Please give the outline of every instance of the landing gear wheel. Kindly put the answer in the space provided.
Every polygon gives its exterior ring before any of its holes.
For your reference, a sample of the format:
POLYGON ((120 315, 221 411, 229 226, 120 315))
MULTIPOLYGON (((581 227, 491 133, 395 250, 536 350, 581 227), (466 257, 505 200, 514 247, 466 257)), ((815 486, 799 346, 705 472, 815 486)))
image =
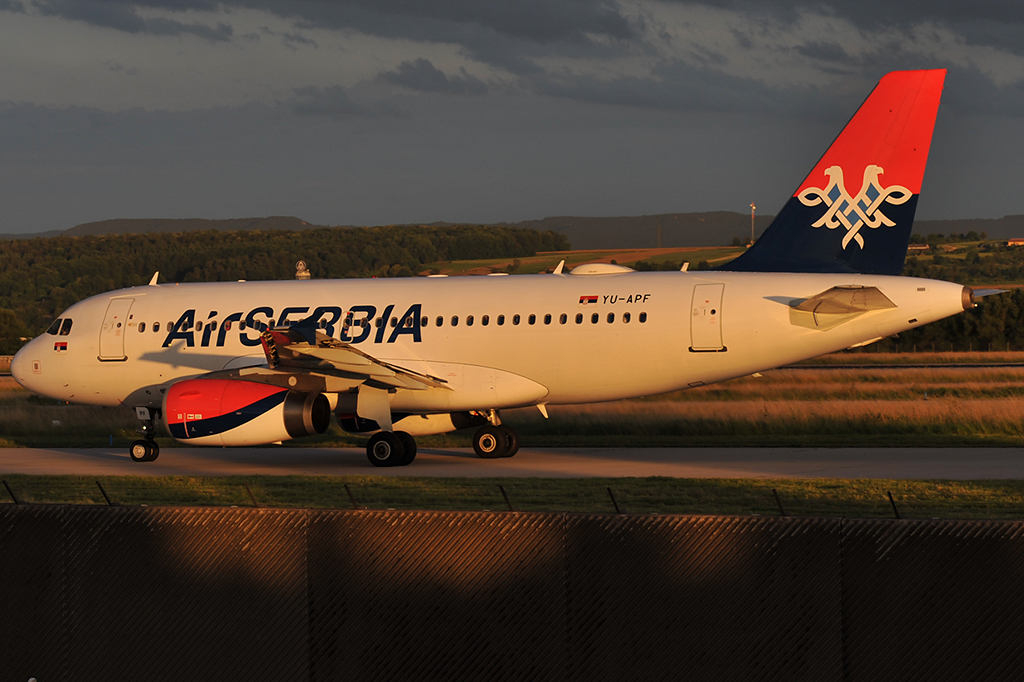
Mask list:
POLYGON ((398 464, 401 466, 405 466, 413 462, 417 453, 417 447, 414 437, 403 431, 399 431, 394 433, 400 440, 403 450, 403 456, 398 464))
POLYGON ((490 425, 485 425, 476 431, 473 438, 473 448, 479 458, 498 458, 503 456, 507 448, 508 439, 505 433, 501 428, 490 425))
POLYGON ((497 428, 504 433, 506 438, 506 443, 505 450, 501 457, 508 458, 514 456, 518 451, 520 444, 519 438, 517 432, 511 428, 505 425, 502 425, 497 428))
POLYGON ((142 440, 135 440, 129 450, 129 454, 132 460, 138 462, 144 462, 153 461, 159 456, 159 447, 154 441, 142 440))
POLYGON ((380 467, 389 467, 401 464, 404 454, 404 449, 401 439, 395 433, 382 431, 371 437, 367 445, 367 455, 371 464, 380 467))

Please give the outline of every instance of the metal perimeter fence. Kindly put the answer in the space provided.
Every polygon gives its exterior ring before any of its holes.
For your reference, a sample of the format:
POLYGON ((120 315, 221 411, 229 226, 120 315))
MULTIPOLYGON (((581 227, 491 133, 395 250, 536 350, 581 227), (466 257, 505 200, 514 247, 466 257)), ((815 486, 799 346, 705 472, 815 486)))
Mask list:
POLYGON ((1024 522, 461 512, 406 512, 3 505, 0 509, 0 680, 298 680, 905 680, 1024 679, 1024 522))

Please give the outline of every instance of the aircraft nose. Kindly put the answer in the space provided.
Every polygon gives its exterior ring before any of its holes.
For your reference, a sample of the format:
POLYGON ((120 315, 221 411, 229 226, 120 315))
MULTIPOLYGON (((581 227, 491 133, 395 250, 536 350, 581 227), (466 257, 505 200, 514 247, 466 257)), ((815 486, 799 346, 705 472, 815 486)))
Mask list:
POLYGON ((24 388, 30 388, 27 383, 32 374, 31 367, 31 362, 29 358, 29 349, 31 342, 17 352, 13 358, 11 364, 11 373, 16 382, 24 388))

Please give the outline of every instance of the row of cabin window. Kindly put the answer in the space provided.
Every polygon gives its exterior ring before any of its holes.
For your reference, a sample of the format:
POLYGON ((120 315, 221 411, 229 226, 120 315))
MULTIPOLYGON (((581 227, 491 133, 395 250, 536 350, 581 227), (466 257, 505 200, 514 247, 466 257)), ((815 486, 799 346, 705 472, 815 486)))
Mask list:
MULTIPOLYGON (((590 323, 595 324, 600 322, 601 315, 595 312, 590 315, 590 323)), ((632 320, 630 312, 623 312, 621 318, 622 323, 628 323, 632 320)), ((537 317, 534 313, 527 317, 527 325, 533 325, 537 324, 537 317)), ((552 314, 544 314, 542 323, 549 326, 553 320, 552 314)), ((482 315, 479 321, 482 326, 488 326, 491 318, 487 315, 482 315)), ((568 316, 565 312, 558 317, 558 323, 563 325, 568 323, 568 316)), ((614 323, 617 315, 610 311, 605 318, 607 323, 614 323)), ((576 324, 583 324, 585 317, 583 313, 577 313, 574 320, 576 324)), ((476 320, 473 315, 468 315, 465 319, 466 326, 473 326, 476 320)), ((459 316, 451 316, 449 324, 454 327, 459 325, 460 320, 459 316)), ((517 314, 512 316, 512 326, 521 324, 521 316, 517 314)), ((498 315, 495 321, 498 326, 503 326, 506 319, 504 315, 498 315)), ((437 316, 435 320, 435 326, 440 327, 444 325, 444 316, 437 316)), ((647 312, 641 312, 638 317, 639 323, 645 323, 647 319, 647 312)), ((424 316, 422 326, 426 326, 426 320, 424 316)), ((392 326, 395 326, 394 319, 392 319, 392 326)))
MULTIPOLYGON (((365 319, 353 320, 350 314, 344 321, 344 326, 366 326, 369 321, 365 319)), ((600 314, 595 312, 590 315, 590 324, 600 323, 600 314)), ((465 326, 473 326, 476 320, 472 314, 465 317, 465 326)), ((628 324, 631 320, 631 313, 625 311, 621 316, 621 321, 628 324)), ((450 317, 450 326, 455 327, 459 325, 460 319, 458 315, 450 317)), ((490 322, 490 315, 483 315, 480 319, 481 326, 488 326, 490 322)), ((617 315, 613 312, 606 314, 606 323, 614 323, 617 315)), ((527 318, 527 325, 535 325, 538 317, 531 313, 527 318)), ((585 317, 583 313, 577 313, 574 320, 576 324, 583 324, 585 317)), ((514 314, 511 321, 513 326, 521 324, 521 315, 514 314)), ((495 321, 498 326, 503 326, 506 320, 505 315, 498 315, 495 321)), ((562 313, 557 321, 563 325, 568 323, 568 314, 562 313)), ((444 316, 436 316, 435 327, 444 326, 444 316)), ((553 319, 551 314, 544 314, 543 324, 550 325, 553 319)), ((647 312, 641 312, 638 316, 638 321, 644 324, 647 320, 647 312)), ((403 322, 403 327, 412 327, 413 318, 406 318, 403 322)), ((397 327, 399 318, 394 317, 390 318, 390 327, 397 327)), ((137 327, 141 333, 146 331, 146 322, 140 322, 137 327)), ((421 327, 428 326, 428 316, 423 316, 420 321, 421 327)), ((195 326, 196 331, 202 331, 203 321, 196 321, 195 326)), ((211 321, 206 324, 212 330, 216 330, 217 321, 211 321)), ((159 332, 161 323, 153 322, 152 331, 159 332)), ((376 318, 373 325, 379 328, 383 323, 382 318, 376 318)), ((239 330, 245 330, 247 326, 245 321, 239 321, 239 330)), ((65 324, 66 330, 61 328, 61 334, 66 335, 70 329, 70 324, 65 324)), ((321 320, 320 327, 324 329, 327 325, 327 320, 321 320)), ((264 323, 257 322, 254 327, 258 329, 263 327, 264 323)), ((273 327, 275 322, 272 318, 266 326, 273 327)), ((232 322, 226 322, 225 327, 230 330, 232 322)), ((173 329, 174 322, 167 324, 168 329, 173 329)))

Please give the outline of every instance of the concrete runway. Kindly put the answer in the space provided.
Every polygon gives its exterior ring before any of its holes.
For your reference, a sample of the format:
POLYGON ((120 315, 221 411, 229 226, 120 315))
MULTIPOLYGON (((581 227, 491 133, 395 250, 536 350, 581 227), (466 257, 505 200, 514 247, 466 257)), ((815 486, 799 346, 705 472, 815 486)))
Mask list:
POLYGON ((414 463, 408 467, 374 468, 368 463, 364 449, 271 448, 165 448, 154 463, 134 463, 122 448, 0 449, 0 474, 73 474, 89 476, 132 475, 177 475, 204 476, 305 474, 461 477, 636 477, 657 476, 699 478, 870 478, 971 480, 1024 478, 1024 449, 1010 448, 526 448, 510 459, 481 460, 469 449, 421 449, 414 463))

